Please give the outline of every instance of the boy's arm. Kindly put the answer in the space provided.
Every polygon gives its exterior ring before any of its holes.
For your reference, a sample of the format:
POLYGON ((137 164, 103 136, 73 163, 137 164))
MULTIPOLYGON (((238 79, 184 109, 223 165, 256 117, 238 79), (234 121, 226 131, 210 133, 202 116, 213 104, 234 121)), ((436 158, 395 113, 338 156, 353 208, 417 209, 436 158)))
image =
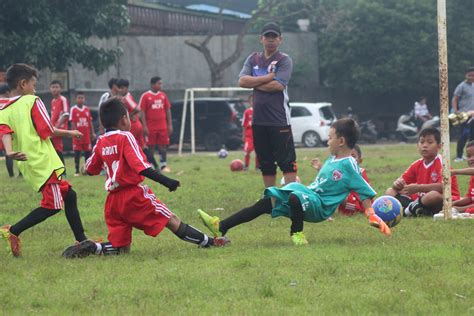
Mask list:
POLYGON ((453 201, 452 206, 466 206, 472 204, 472 202, 473 202, 471 197, 465 197, 461 199, 456 201, 453 201))
POLYGON ((420 192, 425 192, 436 191, 442 193, 443 191, 443 187, 442 183, 422 184, 417 184, 413 183, 415 184, 409 184, 404 186, 400 193, 402 194, 409 195, 414 194, 420 192))
POLYGON ((166 115, 167 127, 169 136, 173 133, 172 120, 171 111, 169 107, 167 110, 166 108, 166 115))
POLYGON ((180 182, 176 180, 167 177, 162 174, 158 171, 150 167, 140 172, 140 175, 142 175, 154 181, 159 183, 168 188, 170 192, 176 191, 176 189, 180 186, 180 182))
POLYGON ((53 135, 55 136, 62 137, 75 137, 80 138, 84 135, 82 133, 77 130, 65 130, 54 127, 53 135))
POLYGON ((145 97, 144 99, 145 94, 143 94, 140 99, 138 107, 140 108, 140 117, 143 128, 143 132, 145 137, 149 135, 148 127, 146 123, 146 110, 145 97))
POLYGON ((2 135, 2 140, 5 150, 5 152, 6 156, 12 159, 22 161, 26 161, 27 159, 27 155, 21 152, 13 152, 12 149, 12 138, 10 133, 7 133, 2 135))
POLYGON ((454 175, 474 175, 474 168, 464 168, 462 169, 455 169, 451 170, 451 174, 454 175))

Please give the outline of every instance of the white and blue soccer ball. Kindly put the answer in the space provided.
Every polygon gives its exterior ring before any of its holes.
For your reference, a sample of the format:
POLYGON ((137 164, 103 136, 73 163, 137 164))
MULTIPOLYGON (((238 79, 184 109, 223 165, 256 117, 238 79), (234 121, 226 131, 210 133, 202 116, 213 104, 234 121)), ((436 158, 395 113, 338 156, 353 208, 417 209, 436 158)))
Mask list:
POLYGON ((224 148, 222 148, 218 153, 218 157, 222 159, 226 158, 228 155, 228 153, 226 149, 224 148))

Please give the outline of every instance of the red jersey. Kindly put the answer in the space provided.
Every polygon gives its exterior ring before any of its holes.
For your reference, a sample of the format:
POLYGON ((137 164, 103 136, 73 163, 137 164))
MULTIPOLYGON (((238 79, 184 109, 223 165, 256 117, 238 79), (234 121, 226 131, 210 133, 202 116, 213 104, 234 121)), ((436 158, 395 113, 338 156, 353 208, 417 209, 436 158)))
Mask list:
MULTIPOLYGON (((406 184, 425 184, 442 183, 442 159, 439 154, 433 161, 428 164, 425 164, 423 158, 416 161, 408 168, 402 176, 406 184)), ((453 200, 459 199, 460 195, 458 187, 457 180, 456 176, 451 176, 451 184, 452 196, 453 200)), ((416 199, 424 194, 420 192, 412 195, 412 199, 416 199)))
POLYGON ((253 112, 253 108, 252 107, 248 107, 250 108, 246 109, 243 115, 243 118, 242 125, 244 129, 244 134, 245 138, 253 138, 252 123, 253 112))
POLYGON ((151 167, 147 161, 143 152, 130 132, 116 130, 114 131, 109 131, 100 136, 94 148, 91 156, 86 163, 86 169, 89 174, 96 175, 105 167, 106 175, 105 189, 110 192, 116 192, 123 188, 132 186, 136 186, 144 180, 144 176, 140 175, 140 172, 151 167))
POLYGON ((91 144, 91 137, 90 135, 92 123, 92 117, 89 108, 83 104, 82 108, 76 105, 71 108, 69 119, 70 121, 75 124, 77 130, 81 132, 84 136, 79 139, 75 137, 73 139, 74 144, 91 144))
POLYGON ((471 176, 470 178, 469 187, 467 191, 466 196, 467 197, 471 198, 471 201, 474 201, 474 176, 471 176))
MULTIPOLYGON (((5 104, 9 103, 9 98, 0 98, 0 108, 2 108, 5 104)), ((3 143, 0 137, 0 151, 3 151, 4 149, 3 143)), ((2 128, 0 125, 0 129, 2 128)))
POLYGON ((171 105, 166 94, 161 91, 155 93, 150 90, 144 93, 143 93, 140 99, 139 106, 145 115, 147 127, 151 131, 166 130, 167 128, 166 111, 171 108, 171 105))
MULTIPOLYGON (((68 116, 69 114, 69 104, 67 100, 64 96, 60 95, 59 94, 58 98, 54 98, 51 102, 51 121, 53 124, 53 126, 57 126, 56 125, 62 116, 68 116)), ((67 119, 66 122, 57 128, 64 129, 68 129, 67 119)))

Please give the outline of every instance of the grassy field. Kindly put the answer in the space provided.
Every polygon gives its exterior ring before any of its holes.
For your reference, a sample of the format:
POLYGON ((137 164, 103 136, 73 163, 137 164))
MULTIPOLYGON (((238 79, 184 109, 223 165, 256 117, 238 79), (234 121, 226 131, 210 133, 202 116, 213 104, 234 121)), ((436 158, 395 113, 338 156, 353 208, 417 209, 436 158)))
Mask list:
MULTIPOLYGON (((355 314, 474 314, 474 290, 472 272, 474 268, 474 221, 434 221, 428 218, 405 219, 394 229, 392 238, 386 238, 370 227, 362 216, 343 217, 336 214, 333 222, 305 225, 305 233, 310 243, 308 247, 294 248, 289 237, 289 220, 284 218, 272 220, 265 216, 234 229, 227 235, 232 241, 231 246, 220 249, 201 249, 181 241, 167 230, 155 239, 135 230, 132 254, 116 257, 91 257, 80 260, 65 260, 60 257, 62 250, 74 241, 64 215, 61 213, 22 234, 23 258, 8 257, 3 243, 0 249, 0 315, 45 314, 218 314, 222 315, 355 314)), ((237 151, 222 161, 213 154, 179 157, 172 155, 169 159, 175 177, 181 181, 182 187, 172 194, 158 184, 147 182, 162 200, 185 221, 205 231, 196 214, 196 208, 202 208, 223 217, 258 200, 263 190, 260 175, 253 171, 237 173, 229 172, 228 165, 232 159, 243 157, 237 151)), ((362 146, 364 157, 363 164, 374 187, 379 194, 418 156, 414 144, 380 146, 362 146)), ((78 193, 79 207, 88 236, 92 238, 107 237, 102 213, 105 196, 102 177, 70 177, 71 182, 78 193)), ((0 164, 0 223, 14 223, 38 205, 41 196, 33 192, 22 179, 9 180, 4 167, 0 164)), ((316 176, 308 163, 313 156, 326 158, 326 149, 309 150, 301 149, 297 152, 301 181, 308 185, 316 176)), ((462 192, 467 191, 468 177, 458 178, 462 192)), ((72 176, 73 164, 70 158, 67 165, 72 176)))

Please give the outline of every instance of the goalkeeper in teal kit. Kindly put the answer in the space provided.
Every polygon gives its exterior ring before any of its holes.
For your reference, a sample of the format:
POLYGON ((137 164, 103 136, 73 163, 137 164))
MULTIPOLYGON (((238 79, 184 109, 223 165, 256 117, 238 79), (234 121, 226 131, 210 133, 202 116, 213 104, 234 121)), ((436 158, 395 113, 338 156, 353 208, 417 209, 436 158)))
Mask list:
POLYGON ((351 119, 340 119, 332 124, 329 134, 328 144, 330 155, 322 167, 318 159, 313 159, 312 164, 315 169, 320 170, 314 182, 307 186, 294 182, 281 188, 275 187, 269 187, 264 192, 264 197, 252 206, 245 208, 221 221, 218 217, 208 215, 203 210, 198 210, 201 219, 215 236, 224 235, 233 227, 252 220, 263 214, 269 214, 273 217, 284 216, 291 219, 290 235, 295 245, 304 245, 308 243, 303 233, 303 222, 319 222, 324 221, 334 213, 339 205, 348 195, 352 191, 358 192, 370 225, 376 227, 387 236, 391 234, 389 227, 375 214, 371 204, 371 199, 377 194, 363 178, 356 161, 351 155, 351 151, 358 139, 359 131, 356 123, 351 119))

